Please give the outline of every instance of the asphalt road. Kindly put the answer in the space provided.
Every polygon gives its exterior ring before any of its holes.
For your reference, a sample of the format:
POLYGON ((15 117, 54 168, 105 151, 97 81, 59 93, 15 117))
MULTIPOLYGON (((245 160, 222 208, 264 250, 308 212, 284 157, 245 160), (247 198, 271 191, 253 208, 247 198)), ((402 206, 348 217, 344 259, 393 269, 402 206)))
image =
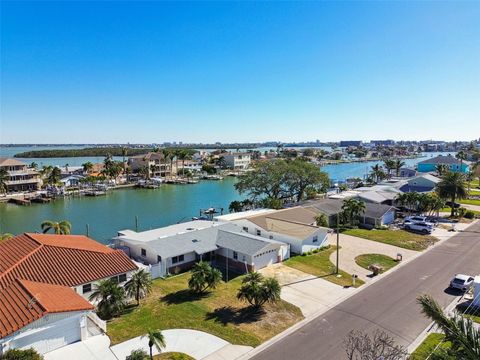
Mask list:
POLYGON ((386 331, 400 344, 408 347, 431 322, 421 314, 416 301, 418 295, 426 293, 432 295, 444 308, 456 298, 446 289, 454 273, 480 274, 480 222, 439 245, 361 291, 291 334, 267 348, 252 358, 256 360, 274 360, 345 359, 343 341, 352 328, 370 332, 379 329, 386 331))

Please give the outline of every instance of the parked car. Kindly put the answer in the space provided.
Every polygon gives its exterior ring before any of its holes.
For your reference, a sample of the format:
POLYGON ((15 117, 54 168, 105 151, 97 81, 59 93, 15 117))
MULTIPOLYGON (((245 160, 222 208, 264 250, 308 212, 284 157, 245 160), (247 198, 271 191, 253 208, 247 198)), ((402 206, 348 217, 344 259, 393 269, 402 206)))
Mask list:
POLYGON ((405 218, 405 221, 416 222, 428 222, 428 218, 425 216, 409 216, 405 218))
POLYGON ((415 222, 407 220, 403 222, 403 226, 406 231, 407 230, 420 232, 424 234, 431 234, 433 230, 433 226, 434 227, 432 223, 424 222, 415 222))
POLYGON ((456 289, 462 290, 463 291, 467 291, 472 285, 475 279, 471 276, 462 274, 456 274, 452 280, 450 282, 450 287, 456 289))

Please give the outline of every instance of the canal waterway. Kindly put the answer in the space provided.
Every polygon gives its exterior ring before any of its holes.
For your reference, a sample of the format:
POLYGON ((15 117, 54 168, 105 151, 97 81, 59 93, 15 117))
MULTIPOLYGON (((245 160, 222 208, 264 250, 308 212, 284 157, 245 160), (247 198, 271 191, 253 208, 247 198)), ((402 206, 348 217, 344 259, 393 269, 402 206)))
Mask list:
MULTIPOLYGON (((235 178, 227 177, 222 181, 202 181, 197 184, 183 185, 163 185, 158 189, 126 189, 111 191, 107 196, 91 197, 71 197, 63 199, 57 199, 49 204, 33 204, 29 206, 20 206, 12 204, 0 203, 0 232, 18 233, 40 231, 40 223, 46 219, 58 221, 65 219, 73 224, 72 233, 84 234, 88 223, 90 236, 106 244, 119 230, 128 228, 135 229, 135 217, 138 216, 138 230, 144 230, 164 226, 187 220, 194 216, 198 216, 200 209, 205 209, 210 207, 223 208, 228 212, 228 206, 232 200, 241 200, 242 198, 234 188, 235 178)), ((359 162, 325 166, 321 169, 328 173, 330 178, 336 181, 340 181, 347 178, 358 177, 363 178, 370 168, 378 162, 359 162)), ((63 165, 67 163, 71 166, 80 165, 86 161, 99 162, 104 158, 57 158, 53 159, 24 159, 28 163, 35 161, 39 164, 63 165)), ((33 148, 0 148, 0 156, 12 157, 16 153, 33 148)), ((438 155, 440 153, 428 153, 420 158, 403 160, 408 166, 412 166, 424 159, 438 155)))

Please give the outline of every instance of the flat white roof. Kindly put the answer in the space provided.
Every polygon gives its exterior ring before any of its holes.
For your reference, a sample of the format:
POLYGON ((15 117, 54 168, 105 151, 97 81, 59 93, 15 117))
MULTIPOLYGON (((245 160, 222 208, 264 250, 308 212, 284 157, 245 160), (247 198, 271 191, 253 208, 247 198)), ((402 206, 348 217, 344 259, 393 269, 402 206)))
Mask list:
POLYGON ((347 190, 349 191, 345 191, 332 195, 330 195, 329 198, 334 199, 345 199, 354 197, 358 196, 361 192, 360 191, 352 190, 347 190))
POLYGON ((223 215, 217 216, 214 218, 218 221, 232 221, 245 218, 248 217, 267 214, 270 213, 275 212, 278 210, 270 209, 255 209, 251 210, 223 215))
POLYGON ((221 225, 217 222, 201 220, 188 221, 190 222, 181 223, 159 228, 141 232, 136 232, 132 230, 124 230, 118 231, 118 236, 123 236, 133 240, 142 241, 146 242, 168 237, 189 232, 193 232, 195 231, 221 225))

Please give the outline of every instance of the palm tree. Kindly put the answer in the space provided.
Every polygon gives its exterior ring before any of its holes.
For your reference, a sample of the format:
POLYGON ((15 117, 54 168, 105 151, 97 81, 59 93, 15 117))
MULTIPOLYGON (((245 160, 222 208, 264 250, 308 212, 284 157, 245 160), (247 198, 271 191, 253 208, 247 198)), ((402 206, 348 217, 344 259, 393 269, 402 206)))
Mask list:
POLYGON ((38 164, 36 162, 33 162, 29 165, 31 169, 37 170, 38 168, 38 164))
POLYGON ((444 164, 437 164, 435 167, 437 174, 441 176, 450 171, 448 165, 444 164))
POLYGON ((163 347, 164 349, 166 346, 165 338, 160 330, 149 330, 147 334, 141 337, 144 338, 144 337, 148 338, 148 344, 150 351, 150 359, 153 360, 153 346, 155 346, 160 353, 163 347))
POLYGON ((152 284, 152 279, 150 273, 142 269, 133 274, 130 280, 126 282, 125 286, 124 286, 126 293, 129 297, 134 297, 138 305, 141 298, 145 298, 147 294, 151 292, 152 284))
POLYGON ((105 279, 107 280, 102 280, 97 283, 94 290, 89 298, 90 302, 97 302, 97 307, 99 315, 105 319, 109 319, 114 316, 118 315, 123 309, 125 305, 125 298, 126 300, 125 290, 119 285, 115 279, 105 279))
POLYGON ((391 170, 395 169, 395 161, 391 159, 388 159, 384 160, 384 166, 386 169, 389 176, 391 175, 391 170))
POLYGON ((371 167, 371 173, 373 177, 375 183, 377 183, 381 180, 385 178, 385 173, 381 165, 377 164, 371 167))
POLYGON ((71 223, 68 221, 64 220, 60 222, 56 222, 48 220, 47 220, 43 222, 42 222, 41 226, 43 233, 47 233, 48 231, 53 230, 54 233, 58 235, 69 235, 71 231, 71 223))
POLYGON ((438 195, 442 198, 451 200, 451 216, 453 217, 455 214, 455 202, 457 198, 460 199, 466 198, 468 194, 465 187, 465 178, 463 174, 458 172, 448 172, 442 176, 441 181, 437 184, 436 188, 438 195))
POLYGON ((49 174, 47 179, 48 183, 54 185, 58 183, 60 181, 61 177, 61 172, 60 168, 56 167, 53 167, 49 174))
POLYGON ((460 170, 461 170, 463 163, 467 158, 467 153, 464 151, 462 150, 458 152, 455 156, 456 158, 460 160, 460 170))
POLYGON ((93 164, 91 162, 87 162, 82 164, 83 170, 84 172, 88 174, 92 171, 93 167, 93 164))
POLYGON ((434 353, 436 359, 476 360, 480 359, 480 330, 474 326, 472 320, 456 312, 451 316, 446 315, 438 303, 430 295, 422 295, 417 298, 417 302, 421 305, 423 314, 432 320, 442 330, 445 335, 445 340, 451 343, 450 349, 437 348, 434 353))
POLYGON ((122 159, 123 167, 124 172, 126 172, 126 160, 125 162, 126 157, 128 154, 128 148, 124 147, 122 147, 121 151, 122 155, 122 159))
POLYGON ((355 218, 361 214, 364 213, 366 206, 364 202, 360 200, 352 198, 345 200, 344 201, 342 205, 342 210, 345 215, 346 215, 350 222, 351 226, 355 226, 355 218))
POLYGON ((405 167, 405 162, 400 159, 396 159, 394 162, 394 167, 396 175, 396 177, 398 177, 400 172, 400 170, 404 165, 405 167))
POLYGON ((0 193, 6 193, 7 191, 7 181, 8 181, 10 177, 8 171, 4 168, 0 168, 0 193))
POLYGON ((242 285, 237 294, 237 299, 247 301, 252 307, 258 308, 262 306, 267 302, 277 302, 280 298, 281 288, 279 282, 274 278, 269 278, 265 279, 259 272, 252 272, 247 274, 242 281, 242 285))
POLYGON ((315 216, 315 221, 317 226, 326 227, 328 227, 328 219, 326 215, 321 213, 315 216))
POLYGON ((192 269, 192 273, 188 283, 189 288, 194 292, 199 294, 204 293, 210 288, 214 289, 220 282, 222 278, 222 274, 219 270, 214 268, 206 262, 200 260, 192 269))

